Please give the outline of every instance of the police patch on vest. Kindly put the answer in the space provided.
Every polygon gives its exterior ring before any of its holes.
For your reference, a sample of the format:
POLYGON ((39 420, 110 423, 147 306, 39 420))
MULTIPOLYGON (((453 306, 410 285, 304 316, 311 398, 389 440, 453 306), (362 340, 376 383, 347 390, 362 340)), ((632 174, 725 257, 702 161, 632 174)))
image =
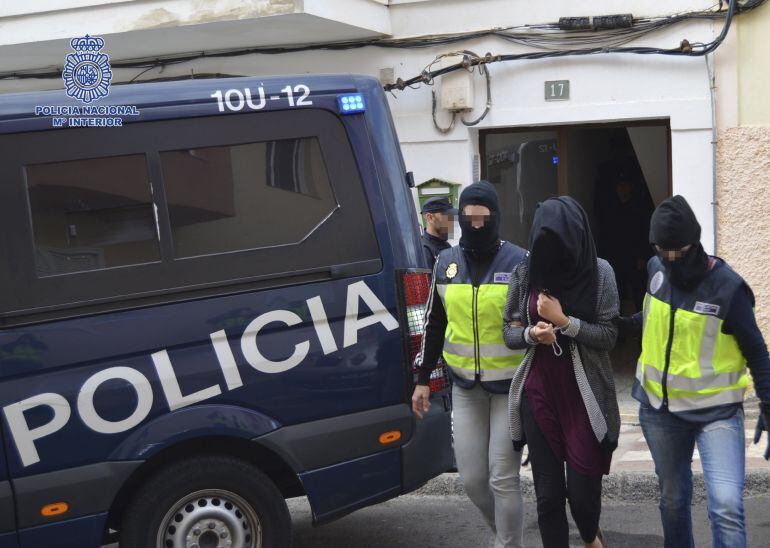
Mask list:
POLYGON ((663 284, 664 278, 663 272, 658 271, 653 277, 650 283, 650 293, 655 294, 660 289, 663 284))
POLYGON ((715 304, 705 303, 699 301, 695 303, 694 310, 696 313, 700 313, 705 314, 717 316, 720 310, 720 306, 715 304))
POLYGON ((510 281, 511 273, 507 272, 497 272, 495 273, 494 274, 494 283, 509 283, 510 281))
POLYGON ((445 272, 446 277, 451 280, 452 279, 457 275, 458 271, 458 267, 457 263, 453 262, 448 265, 448 266, 445 272))

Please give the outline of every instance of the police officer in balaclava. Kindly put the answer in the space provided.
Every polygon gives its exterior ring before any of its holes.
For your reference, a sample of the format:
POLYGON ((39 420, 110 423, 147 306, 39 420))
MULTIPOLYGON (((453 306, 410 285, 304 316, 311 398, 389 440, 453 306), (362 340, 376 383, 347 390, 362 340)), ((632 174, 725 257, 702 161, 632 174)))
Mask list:
MULTIPOLYGON (((746 547, 746 534, 743 499, 745 451, 743 400, 751 372, 757 394, 762 402, 754 442, 758 442, 762 432, 770 426, 770 360, 765 342, 755 320, 753 294, 747 283, 722 259, 708 255, 700 243, 701 227, 692 209, 683 197, 675 196, 662 202, 651 217, 650 240, 656 253, 647 264, 648 278, 643 311, 635 317, 619 319, 620 328, 642 336, 642 350, 638 363, 633 395, 640 403, 639 420, 654 461, 661 492, 660 508, 666 547, 694 546, 690 506, 693 487, 691 469, 694 446, 698 447, 709 497, 709 516, 715 547, 746 547)), ((770 444, 764 456, 770 459, 770 444)))
POLYGON ((517 547, 522 545, 523 514, 519 475, 521 452, 513 449, 509 433, 507 407, 511 379, 522 358, 522 353, 507 348, 502 338, 502 320, 510 274, 516 265, 525 258, 525 251, 512 243, 501 241, 499 236, 500 208, 496 191, 490 183, 481 180, 462 191, 459 202, 461 237, 458 245, 442 251, 438 256, 426 318, 422 351, 418 360, 418 380, 412 400, 414 412, 420 417, 429 410, 429 378, 441 355, 447 364, 453 380, 452 395, 455 457, 467 494, 480 511, 496 537, 495 548, 517 547))

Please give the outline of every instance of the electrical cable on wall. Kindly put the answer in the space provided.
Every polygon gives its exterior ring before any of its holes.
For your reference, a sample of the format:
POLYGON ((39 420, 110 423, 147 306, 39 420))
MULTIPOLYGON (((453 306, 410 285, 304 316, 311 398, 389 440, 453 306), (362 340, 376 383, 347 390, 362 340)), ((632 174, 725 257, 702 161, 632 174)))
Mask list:
MULTIPOLYGON (((491 75, 489 71, 489 67, 485 64, 478 65, 480 73, 485 76, 486 86, 486 102, 484 111, 475 119, 471 121, 466 121, 464 118, 460 120, 465 126, 469 127, 474 126, 481 122, 487 115, 491 109, 492 104, 491 87, 491 75)), ((478 58, 478 55, 466 50, 466 52, 478 58)))
POLYGON ((443 134, 447 134, 454 128, 457 116, 457 113, 453 111, 452 116, 450 123, 447 127, 441 127, 438 123, 436 116, 436 106, 437 102, 435 90, 432 90, 432 117, 434 128, 443 134))
MULTIPOLYGON (((726 28, 734 15, 749 12, 764 4, 767 0, 729 0, 727 14, 722 10, 723 0, 708 9, 654 17, 634 19, 630 14, 622 15, 575 18, 562 18, 559 22, 490 29, 478 31, 397 39, 380 39, 358 40, 296 46, 240 48, 216 51, 199 51, 182 54, 157 56, 111 62, 112 69, 144 69, 168 66, 208 58, 232 57, 253 54, 281 54, 325 50, 337 51, 369 47, 412 49, 433 47, 482 38, 493 37, 544 51, 528 54, 495 56, 494 61, 500 61, 621 52, 625 53, 679 55, 703 55, 714 50, 704 51, 706 45, 685 43, 674 49, 621 47, 629 42, 687 20, 727 18, 726 28)), ((0 79, 17 79, 28 78, 43 79, 61 77, 61 68, 42 68, 0 72, 0 79)), ((414 84, 425 83, 418 78, 412 80, 414 84)), ((389 89, 404 89, 392 85, 389 89)))
MULTIPOLYGON (((486 86, 486 102, 484 110, 478 117, 470 121, 460 118, 461 123, 468 127, 476 125, 482 121, 490 111, 492 105, 491 92, 491 75, 488 67, 484 64, 478 64, 479 73, 485 76, 486 86)), ((483 59, 473 51, 467 50, 447 53, 437 56, 424 70, 429 71, 432 66, 444 58, 462 55, 463 59, 461 65, 465 67, 471 74, 475 70, 473 66, 470 62, 470 59, 483 59)), ((436 113, 437 99, 435 89, 432 92, 432 118, 434 127, 443 134, 449 133, 454 128, 458 115, 457 111, 452 111, 452 118, 448 127, 440 127, 436 118, 436 113)))
MULTIPOLYGON (((504 54, 494 55, 488 54, 482 58, 477 57, 471 61, 472 65, 479 66, 497 62, 555 58, 573 56, 582 56, 611 53, 617 53, 695 57, 707 55, 717 49, 725 39, 730 28, 738 0, 729 0, 728 9, 721 33, 712 41, 706 44, 698 43, 691 43, 687 40, 682 40, 678 48, 666 49, 647 47, 596 47, 566 50, 533 52, 520 54, 504 54)), ((399 90, 419 84, 431 85, 435 78, 462 69, 468 69, 462 62, 436 70, 428 70, 432 63, 417 76, 406 80, 398 79, 395 83, 384 86, 386 91, 399 90)))

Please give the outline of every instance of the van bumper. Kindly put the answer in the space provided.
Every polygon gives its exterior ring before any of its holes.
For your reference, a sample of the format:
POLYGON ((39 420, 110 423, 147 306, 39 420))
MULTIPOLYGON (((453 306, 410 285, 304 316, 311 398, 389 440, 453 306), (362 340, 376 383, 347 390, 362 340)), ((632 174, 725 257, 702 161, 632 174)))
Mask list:
POLYGON ((402 479, 402 494, 410 492, 420 487, 428 481, 452 468, 453 464, 453 454, 451 434, 451 410, 448 393, 443 395, 434 395, 431 399, 432 404, 427 414, 421 420, 416 420, 412 438, 401 447, 402 479))

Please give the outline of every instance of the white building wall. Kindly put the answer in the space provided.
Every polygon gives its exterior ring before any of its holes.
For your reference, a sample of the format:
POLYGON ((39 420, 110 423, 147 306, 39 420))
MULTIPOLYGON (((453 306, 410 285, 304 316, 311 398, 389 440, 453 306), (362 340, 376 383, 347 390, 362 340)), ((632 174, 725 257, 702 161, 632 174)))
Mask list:
POLYGON ((554 22, 561 17, 571 17, 631 13, 636 17, 656 16, 710 8, 714 4, 709 0, 678 0, 664 4, 645 0, 606 0, 584 1, 556 0, 537 2, 526 0, 472 0, 468 1, 446 0, 391 0, 391 20, 396 37, 471 31, 483 29, 554 22))
MULTIPOLYGON (((493 105, 490 114, 474 129, 459 125, 446 136, 434 130, 431 118, 431 86, 395 91, 389 99, 408 169, 412 170, 418 183, 435 177, 463 184, 472 183, 474 154, 478 153, 478 129, 490 128, 540 126, 670 118, 671 128, 673 191, 687 197, 703 225, 703 242, 708 251, 713 249, 713 162, 710 90, 704 59, 616 54, 491 64, 493 105), (544 102, 544 81, 563 79, 571 81, 571 99, 564 102, 544 102)), ((575 3, 566 1, 533 3, 520 0, 478 0, 470 3, 445 0, 401 1, 391 1, 388 9, 392 36, 400 37, 556 21, 561 16, 588 15, 629 12, 637 16, 706 8, 712 3, 707 0, 687 0, 662 5, 644 1, 575 3)), ((257 55, 199 60, 147 72, 141 79, 205 73, 256 75, 351 72, 378 76, 381 68, 394 68, 395 76, 406 79, 420 73, 437 55, 464 48, 479 53, 519 53, 532 50, 495 38, 488 38, 441 47, 405 50, 370 47, 344 51, 318 51, 279 55, 257 55)), ((635 44, 675 48, 684 37, 691 42, 709 42, 721 29, 721 20, 684 23, 654 34, 635 44)), ((0 81, 0 92, 27 89, 48 89, 61 86, 60 81, 0 81)), ((467 117, 475 118, 484 102, 483 78, 475 77, 477 110, 467 117)), ((130 80, 141 70, 114 70, 117 81, 130 80)), ((117 14, 123 5, 135 10, 139 2, 110 3, 108 8, 117 14)), ((447 112, 439 112, 443 124, 448 120, 447 112)), ((130 58, 130 54, 113 54, 113 58, 130 58)), ((47 29, 36 34, 42 41, 47 29)), ((36 66, 34 56, 30 56, 30 66, 36 66)), ((335 9, 327 4, 329 15, 335 9)), ((104 36, 109 49, 110 36, 104 36)))

